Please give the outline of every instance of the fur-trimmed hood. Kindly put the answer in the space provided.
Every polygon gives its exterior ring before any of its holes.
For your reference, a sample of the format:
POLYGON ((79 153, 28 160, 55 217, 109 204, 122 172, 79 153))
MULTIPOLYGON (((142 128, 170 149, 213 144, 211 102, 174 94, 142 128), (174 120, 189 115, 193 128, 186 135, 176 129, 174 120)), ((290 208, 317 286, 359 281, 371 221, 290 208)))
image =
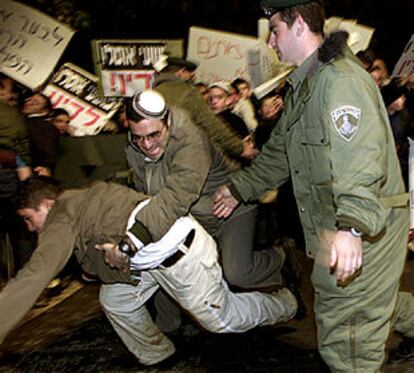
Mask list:
POLYGON ((347 40, 349 36, 348 32, 344 31, 336 31, 327 36, 324 42, 318 50, 318 58, 321 62, 326 63, 336 58, 343 56, 345 52, 345 48, 347 44, 347 40))

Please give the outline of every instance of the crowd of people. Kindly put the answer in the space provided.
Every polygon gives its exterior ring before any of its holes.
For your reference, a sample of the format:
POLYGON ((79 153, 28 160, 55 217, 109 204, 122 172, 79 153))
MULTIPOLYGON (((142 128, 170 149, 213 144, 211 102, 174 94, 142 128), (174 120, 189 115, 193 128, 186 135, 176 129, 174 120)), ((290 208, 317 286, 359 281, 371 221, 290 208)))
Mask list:
POLYGON ((70 113, 60 108, 53 109, 49 98, 42 93, 22 91, 8 76, 0 75, 0 208, 2 251, 10 238, 16 271, 0 293, 0 342, 13 329, 74 256, 88 279, 101 281, 100 303, 113 328, 141 364, 151 365, 167 359, 176 349, 168 336, 182 328, 182 308, 202 327, 216 333, 243 332, 259 325, 270 325, 302 317, 305 311, 299 290, 300 274, 294 260, 294 240, 304 240, 306 254, 315 260, 311 277, 320 355, 333 372, 378 372, 384 362, 385 346, 391 327, 409 338, 414 338, 414 297, 398 290, 407 255, 408 223, 408 137, 413 136, 413 78, 392 79, 384 61, 368 50, 354 55, 347 46, 347 33, 340 31, 324 36, 324 8, 313 0, 262 0, 262 7, 270 23, 269 46, 276 51, 281 61, 297 67, 283 82, 258 100, 245 78, 208 83, 194 81, 197 63, 170 57, 158 68, 153 88, 126 99, 117 116, 118 130, 128 133, 125 152, 132 178, 129 186, 102 182, 76 190, 63 190, 53 176, 60 136, 71 136, 70 113), (280 216, 289 216, 289 225, 302 225, 303 237, 292 237, 292 230, 277 222, 280 216), (155 320, 151 317, 145 303, 154 302, 155 320), (285 214, 286 202, 297 211, 292 216, 285 214))

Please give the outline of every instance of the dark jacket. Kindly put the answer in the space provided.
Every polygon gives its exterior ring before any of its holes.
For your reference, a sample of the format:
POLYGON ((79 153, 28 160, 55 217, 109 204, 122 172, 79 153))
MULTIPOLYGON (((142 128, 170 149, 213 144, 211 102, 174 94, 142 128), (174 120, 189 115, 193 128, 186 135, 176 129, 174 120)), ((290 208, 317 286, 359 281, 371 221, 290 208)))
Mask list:
POLYGON ((23 161, 29 166, 31 165, 30 143, 24 117, 19 112, 17 109, 12 107, 1 101, 0 102, 0 150, 10 151, 18 154, 23 161))
POLYGON ((56 127, 53 125, 46 119, 42 117, 32 117, 30 118, 26 118, 29 135, 31 144, 31 148, 33 160, 33 167, 41 166, 46 167, 53 171, 56 164, 59 138, 60 134, 56 127))
POLYGON ((137 220, 146 226, 155 241, 159 240, 179 217, 191 213, 210 234, 214 234, 221 223, 212 213, 213 196, 217 188, 228 181, 231 171, 230 166, 225 159, 222 153, 212 146, 203 132, 193 125, 186 111, 173 107, 171 123, 167 145, 161 158, 155 161, 147 159, 137 146, 130 141, 126 150, 128 162, 133 171, 136 189, 149 195, 154 196, 149 204, 142 209, 136 216, 137 220))
POLYGON ((49 213, 43 231, 39 234, 38 245, 29 261, 5 287, 0 294, 0 344, 6 335, 24 316, 30 309, 47 284, 62 270, 73 252, 81 266, 86 272, 96 274, 105 283, 124 282, 131 283, 130 274, 109 267, 104 261, 103 252, 95 249, 94 245, 98 243, 111 242, 117 242, 125 235, 127 220, 130 213, 139 202, 146 198, 143 194, 138 193, 131 189, 115 184, 108 184, 100 182, 86 189, 72 190, 65 191, 56 201, 49 213))

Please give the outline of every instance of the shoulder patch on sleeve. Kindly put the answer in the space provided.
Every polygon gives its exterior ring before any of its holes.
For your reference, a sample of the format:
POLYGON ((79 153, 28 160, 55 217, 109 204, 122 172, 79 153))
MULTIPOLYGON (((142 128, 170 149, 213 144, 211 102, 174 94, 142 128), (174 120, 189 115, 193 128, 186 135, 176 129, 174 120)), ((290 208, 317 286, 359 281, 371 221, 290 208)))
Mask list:
POLYGON ((359 127, 361 114, 361 109, 354 106, 346 105, 338 107, 331 112, 331 117, 336 130, 341 137, 345 140, 349 142, 351 141, 357 132, 359 127))

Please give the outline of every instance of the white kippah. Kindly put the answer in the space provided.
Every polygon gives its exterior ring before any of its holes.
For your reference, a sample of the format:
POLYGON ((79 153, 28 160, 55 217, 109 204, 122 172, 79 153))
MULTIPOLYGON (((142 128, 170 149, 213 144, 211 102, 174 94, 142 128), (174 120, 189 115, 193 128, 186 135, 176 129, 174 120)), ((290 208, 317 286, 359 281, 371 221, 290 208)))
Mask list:
POLYGON ((162 95, 157 92, 153 90, 146 90, 135 95, 132 100, 132 106, 135 112, 140 116, 146 119, 152 120, 157 119, 163 119, 167 113, 167 109, 165 101, 162 95))

